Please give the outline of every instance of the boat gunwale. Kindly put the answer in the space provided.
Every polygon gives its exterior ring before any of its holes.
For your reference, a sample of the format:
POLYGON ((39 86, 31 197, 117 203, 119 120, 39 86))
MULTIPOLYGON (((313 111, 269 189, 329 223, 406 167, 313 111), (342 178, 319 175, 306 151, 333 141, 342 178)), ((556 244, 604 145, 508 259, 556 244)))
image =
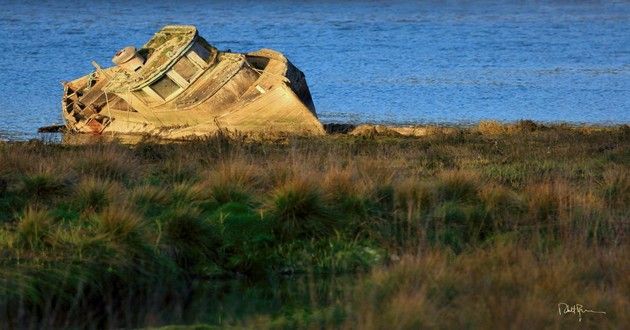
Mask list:
MULTIPOLYGON (((146 78, 142 79, 137 82, 132 81, 141 78, 143 71, 148 70, 147 63, 137 72, 128 76, 125 72, 111 78, 110 82, 102 89, 108 92, 115 93, 119 93, 134 92, 150 85, 164 76, 177 62, 180 59, 192 48, 199 36, 197 29, 193 26, 187 26, 189 30, 178 33, 172 33, 168 40, 163 42, 158 45, 152 53, 155 54, 160 48, 179 35, 186 36, 192 32, 192 37, 184 45, 180 46, 174 54, 164 63, 151 71, 146 78), (116 83, 116 87, 112 86, 116 83)), ((145 44, 139 51, 147 50, 152 42, 165 28, 154 35, 154 37, 145 44)), ((148 63, 152 56, 166 56, 168 55, 153 55, 146 59, 148 63)))

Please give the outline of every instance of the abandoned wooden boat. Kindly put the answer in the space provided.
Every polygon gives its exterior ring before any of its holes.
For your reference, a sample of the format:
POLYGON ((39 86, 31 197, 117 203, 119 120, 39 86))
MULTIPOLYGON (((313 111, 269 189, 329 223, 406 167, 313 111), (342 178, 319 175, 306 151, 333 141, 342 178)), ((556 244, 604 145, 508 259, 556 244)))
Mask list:
POLYGON ((93 61, 96 71, 72 81, 63 83, 62 113, 65 125, 69 131, 100 134, 111 133, 135 133, 152 135, 167 138, 185 138, 223 133, 320 135, 326 133, 318 118, 304 74, 293 65, 279 52, 267 48, 245 54, 219 51, 200 36, 194 26, 166 26, 138 50, 131 46, 122 49, 112 58, 115 66, 103 69, 93 61))

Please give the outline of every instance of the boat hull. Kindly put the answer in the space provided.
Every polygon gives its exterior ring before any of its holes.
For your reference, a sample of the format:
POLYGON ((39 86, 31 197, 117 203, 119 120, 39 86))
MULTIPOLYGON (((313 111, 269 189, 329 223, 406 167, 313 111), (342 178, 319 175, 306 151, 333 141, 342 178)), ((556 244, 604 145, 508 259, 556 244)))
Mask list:
MULTIPOLYGON (((117 66, 104 69, 95 64, 96 72, 63 84, 62 111, 66 127, 73 132, 96 134, 139 134, 157 136, 163 138, 182 139, 219 134, 237 134, 267 136, 292 134, 303 135, 323 135, 325 131, 318 118, 304 74, 299 70, 279 52, 267 49, 247 54, 222 53, 212 62, 187 81, 183 81, 180 74, 173 74, 168 71, 181 70, 177 65, 164 69, 164 74, 184 86, 163 99, 155 97, 149 100, 149 94, 158 94, 146 87, 126 87, 124 78, 131 81, 134 76, 117 66)), ((156 87, 155 92, 163 92, 156 87)))

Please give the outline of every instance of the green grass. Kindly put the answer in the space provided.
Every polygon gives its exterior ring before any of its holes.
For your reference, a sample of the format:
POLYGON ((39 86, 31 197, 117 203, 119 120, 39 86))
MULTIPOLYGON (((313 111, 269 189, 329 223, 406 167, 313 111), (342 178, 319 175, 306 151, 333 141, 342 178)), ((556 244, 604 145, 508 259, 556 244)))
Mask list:
MULTIPOLYGON (((608 312, 604 315, 584 314, 582 323, 591 328, 621 328, 628 323, 628 273, 630 218, 630 139, 628 126, 598 128, 557 126, 548 127, 525 121, 509 125, 487 122, 468 129, 439 130, 423 137, 405 137, 373 130, 359 136, 337 135, 314 138, 289 138, 272 142, 229 140, 224 137, 174 144, 142 143, 130 146, 113 142, 76 146, 32 142, 0 144, 0 301, 0 325, 10 327, 142 327, 198 323, 196 317, 183 312, 196 281, 243 278, 260 281, 288 276, 335 276, 348 273, 355 279, 340 291, 320 293, 324 303, 309 301, 287 305, 278 313, 252 314, 224 322, 207 319, 207 327, 383 329, 396 324, 400 329, 431 328, 572 328, 580 324, 569 316, 557 316, 557 304, 565 301, 608 312)), ((306 291, 318 289, 310 281, 306 291)))
POLYGON ((270 200, 265 208, 268 214, 279 239, 288 242, 298 239, 322 238, 331 235, 335 230, 339 221, 328 207, 328 202, 323 194, 315 183, 306 179, 298 178, 272 191, 270 200))

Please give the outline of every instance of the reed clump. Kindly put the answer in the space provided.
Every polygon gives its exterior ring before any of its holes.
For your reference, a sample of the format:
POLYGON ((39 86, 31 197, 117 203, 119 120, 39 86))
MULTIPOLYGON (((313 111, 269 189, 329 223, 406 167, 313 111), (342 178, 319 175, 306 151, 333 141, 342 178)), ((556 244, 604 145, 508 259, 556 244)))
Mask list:
POLYGON ((625 126, 599 128, 541 125, 526 120, 515 124, 486 122, 470 129, 455 129, 422 136, 390 135, 371 130, 369 136, 341 134, 315 138, 288 138, 280 143, 234 141, 222 138, 175 144, 142 143, 130 146, 113 142, 79 146, 11 142, 0 147, 0 209, 0 325, 35 327, 143 327, 193 322, 182 313, 160 313, 166 308, 182 309, 193 294, 194 281, 233 278, 263 279, 294 275, 352 274, 354 285, 325 299, 289 307, 274 315, 254 315, 228 323, 208 322, 208 326, 271 328, 342 328, 383 329, 394 323, 402 329, 429 328, 574 328, 574 315, 558 315, 558 303, 578 303, 607 314, 582 314, 582 322, 591 327, 619 328, 628 323, 630 283, 627 279, 630 236, 630 137, 625 126))

